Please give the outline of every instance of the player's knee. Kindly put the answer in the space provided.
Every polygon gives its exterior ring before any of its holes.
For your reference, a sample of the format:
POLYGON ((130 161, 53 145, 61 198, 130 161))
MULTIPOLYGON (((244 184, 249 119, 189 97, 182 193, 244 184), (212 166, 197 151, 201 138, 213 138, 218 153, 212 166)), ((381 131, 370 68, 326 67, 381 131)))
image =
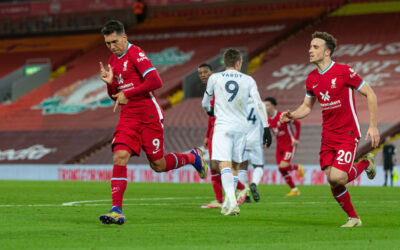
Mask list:
POLYGON ((129 159, 130 155, 128 152, 124 151, 115 151, 113 157, 113 164, 116 165, 122 165, 122 166, 126 165, 129 159))
POLYGON ((343 177, 339 176, 329 176, 328 181, 330 185, 334 187, 347 184, 346 180, 343 177))
POLYGON ((218 172, 220 171, 218 161, 211 160, 213 161, 210 162, 210 166, 211 170, 216 171, 214 172, 218 172))
POLYGON ((165 166, 163 166, 163 164, 159 161, 150 161, 150 165, 152 169, 156 172, 160 173, 161 172, 165 172, 165 166))

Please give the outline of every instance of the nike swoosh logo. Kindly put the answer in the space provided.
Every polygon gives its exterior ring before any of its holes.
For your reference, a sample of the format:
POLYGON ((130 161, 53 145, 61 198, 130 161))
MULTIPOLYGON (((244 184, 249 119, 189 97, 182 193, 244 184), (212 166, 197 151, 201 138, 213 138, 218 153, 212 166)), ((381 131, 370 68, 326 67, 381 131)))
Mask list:
POLYGON ((319 85, 315 85, 311 87, 313 88, 313 89, 317 87, 319 85))
POLYGON ((153 151, 153 154, 155 154, 161 150, 160 148, 159 150, 153 151))

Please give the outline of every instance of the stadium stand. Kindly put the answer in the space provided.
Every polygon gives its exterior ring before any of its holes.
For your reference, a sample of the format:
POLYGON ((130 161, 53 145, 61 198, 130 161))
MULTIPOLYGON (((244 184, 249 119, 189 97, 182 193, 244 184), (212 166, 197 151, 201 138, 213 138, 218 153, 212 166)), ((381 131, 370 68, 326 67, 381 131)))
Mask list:
MULTIPOLYGON (((66 64, 69 71, 65 74, 22 97, 12 104, 0 107, 0 116, 3 121, 0 125, 0 130, 7 134, 13 131, 29 131, 32 139, 32 131, 36 130, 38 136, 44 140, 58 138, 54 134, 63 132, 68 133, 78 132, 86 129, 94 131, 111 130, 115 127, 118 114, 112 112, 110 108, 98 108, 102 107, 109 107, 110 103, 100 101, 108 98, 104 96, 104 86, 97 83, 98 61, 106 62, 110 54, 105 45, 101 44, 66 64), (86 95, 92 96, 96 104, 90 103, 85 108, 78 104, 86 95), (42 136, 44 131, 49 132, 47 138, 42 136), (84 112, 73 113, 81 108, 84 112), (80 95, 78 91, 83 91, 85 95, 80 95), (12 128, 7 124, 15 124, 12 128)), ((250 55, 252 56, 272 45, 278 40, 305 25, 311 20, 325 11, 319 7, 298 18, 285 20, 271 20, 261 23, 252 22, 230 25, 223 24, 203 26, 194 32, 192 28, 184 27, 175 29, 172 33, 170 29, 158 29, 132 28, 128 33, 130 39, 143 48, 156 66, 162 77, 164 86, 156 92, 162 106, 169 107, 168 97, 181 87, 183 76, 193 70, 201 63, 221 53, 222 49, 231 46, 247 46, 250 55)), ((172 138, 178 134, 192 145, 196 145, 202 141, 202 135, 198 140, 186 135, 182 126, 167 128, 166 138, 172 138)), ((82 153, 65 156, 60 156, 64 162, 72 162, 87 152, 87 145, 78 144, 82 153)), ((97 150, 103 139, 99 136, 97 142, 88 141, 90 147, 97 150)), ((20 148, 18 144, 13 145, 9 144, 9 148, 20 148)), ((113 135, 108 131, 109 141, 113 135)), ((173 140, 170 145, 176 145, 173 140)), ((97 155, 93 158, 100 159, 97 155)), ((190 132, 194 128, 189 127, 190 132)), ((166 140, 166 146, 170 143, 166 140)))

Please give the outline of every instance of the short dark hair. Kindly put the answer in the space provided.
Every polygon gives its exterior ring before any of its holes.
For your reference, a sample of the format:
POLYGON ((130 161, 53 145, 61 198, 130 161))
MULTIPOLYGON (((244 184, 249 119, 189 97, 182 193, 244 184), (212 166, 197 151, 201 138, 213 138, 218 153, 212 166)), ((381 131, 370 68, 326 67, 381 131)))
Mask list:
POLYGON ((224 62, 225 66, 230 67, 234 67, 237 61, 240 61, 241 59, 242 58, 239 50, 232 48, 228 48, 224 53, 224 62))
POLYGON ((264 99, 264 101, 268 101, 269 102, 275 106, 277 106, 277 102, 275 98, 272 97, 268 97, 264 99))
POLYGON ((317 31, 312 34, 312 39, 317 38, 324 40, 326 43, 327 48, 331 51, 330 57, 331 55, 331 58, 333 54, 337 45, 337 40, 330 34, 326 32, 323 32, 317 31))
POLYGON ((119 35, 121 35, 125 33, 124 25, 119 21, 117 20, 110 20, 105 23, 101 30, 102 34, 105 35, 109 35, 115 32, 119 35))
POLYGON ((213 70, 211 65, 206 63, 201 64, 198 68, 207 67, 208 67, 211 72, 213 70))

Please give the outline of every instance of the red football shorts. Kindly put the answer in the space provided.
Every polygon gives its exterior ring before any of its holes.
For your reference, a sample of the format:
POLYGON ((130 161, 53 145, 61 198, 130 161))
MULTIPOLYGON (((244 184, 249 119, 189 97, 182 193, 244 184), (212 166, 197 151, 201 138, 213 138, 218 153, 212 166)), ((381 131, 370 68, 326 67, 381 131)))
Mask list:
POLYGON ((296 150, 296 147, 286 147, 288 148, 283 148, 281 149, 277 148, 276 151, 276 164, 279 165, 281 161, 290 162, 293 158, 295 154, 296 150))
POLYGON ((160 159, 164 156, 163 124, 162 121, 158 122, 148 123, 139 123, 131 119, 121 118, 117 126, 113 136, 112 147, 113 151, 114 151, 115 146, 121 144, 126 146, 132 150, 131 154, 139 156, 142 147, 147 157, 150 161, 154 161, 160 159))
POLYGON ((358 139, 354 137, 353 141, 349 140, 340 141, 326 140, 322 140, 321 144, 320 159, 320 164, 321 170, 328 166, 332 166, 345 172, 349 173, 354 161, 355 154, 358 146, 358 139))

